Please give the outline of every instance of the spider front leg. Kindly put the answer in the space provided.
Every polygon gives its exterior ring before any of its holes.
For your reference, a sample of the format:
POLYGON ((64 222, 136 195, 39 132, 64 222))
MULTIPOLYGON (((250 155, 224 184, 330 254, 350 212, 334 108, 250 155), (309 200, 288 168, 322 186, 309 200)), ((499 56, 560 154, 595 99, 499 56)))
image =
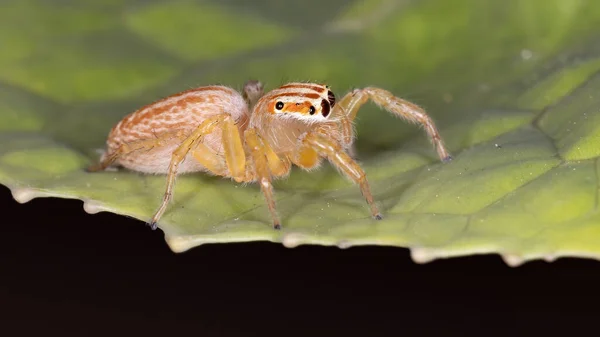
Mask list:
POLYGON ((316 155, 327 158, 338 169, 355 183, 359 185, 362 194, 370 208, 372 217, 377 220, 381 220, 382 216, 377 206, 374 201, 364 170, 344 151, 341 144, 317 132, 309 132, 302 139, 302 143, 296 154, 298 164, 307 163, 307 167, 317 163, 316 155))
MULTIPOLYGON (((336 108, 341 109, 348 120, 353 121, 357 114, 359 109, 370 99, 380 107, 392 113, 397 116, 412 122, 417 123, 423 126, 431 141, 434 145, 441 160, 444 162, 450 161, 452 158, 449 152, 446 148, 433 121, 422 108, 410 102, 397 97, 390 92, 386 90, 374 87, 369 87, 362 89, 356 89, 349 93, 340 100, 336 108)), ((343 128, 344 135, 347 139, 348 128, 343 128)))

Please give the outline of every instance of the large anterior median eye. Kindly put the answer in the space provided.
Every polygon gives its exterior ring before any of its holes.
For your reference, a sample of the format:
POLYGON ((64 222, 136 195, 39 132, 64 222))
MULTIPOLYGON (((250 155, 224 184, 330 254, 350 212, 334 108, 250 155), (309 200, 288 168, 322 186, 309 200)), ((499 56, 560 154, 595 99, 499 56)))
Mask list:
POLYGON ((278 111, 279 110, 283 109, 284 105, 284 103, 280 101, 276 103, 275 107, 278 111))
POLYGON ((321 112, 323 116, 323 117, 327 117, 329 115, 330 111, 330 105, 324 98, 321 102, 321 112))
POLYGON ((334 107, 336 100, 335 96, 332 91, 328 91, 328 100, 331 107, 334 107))

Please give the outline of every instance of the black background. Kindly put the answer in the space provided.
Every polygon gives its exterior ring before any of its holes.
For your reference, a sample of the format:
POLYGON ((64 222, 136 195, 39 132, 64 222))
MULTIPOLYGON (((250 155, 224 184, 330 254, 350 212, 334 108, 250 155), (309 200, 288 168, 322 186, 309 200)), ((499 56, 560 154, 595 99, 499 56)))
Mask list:
POLYGON ((591 323, 590 335, 598 334, 599 315, 600 263, 591 260, 561 259, 553 263, 533 262, 517 268, 510 268, 496 255, 467 257, 436 261, 423 265, 413 263, 406 249, 386 247, 357 247, 344 250, 330 247, 306 246, 290 249, 271 243, 215 244, 202 246, 181 254, 174 254, 167 247, 161 231, 151 231, 143 222, 108 213, 89 215, 83 211, 81 201, 49 198, 37 199, 22 205, 15 202, 7 188, 0 187, 2 217, 0 293, 2 331, 9 332, 8 336, 59 332, 64 335, 133 335, 256 336, 265 334, 315 336, 383 335, 412 336, 497 335, 540 335, 555 332, 571 336, 579 335, 576 331, 591 323))

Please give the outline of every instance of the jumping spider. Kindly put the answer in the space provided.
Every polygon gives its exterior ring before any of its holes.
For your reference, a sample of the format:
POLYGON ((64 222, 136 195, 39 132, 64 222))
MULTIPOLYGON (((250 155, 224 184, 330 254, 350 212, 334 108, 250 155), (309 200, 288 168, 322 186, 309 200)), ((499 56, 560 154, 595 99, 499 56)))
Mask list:
POLYGON ((374 201, 363 169, 347 154, 354 140, 353 122, 360 107, 370 99, 379 106, 397 116, 422 125, 443 161, 452 160, 431 118, 417 105, 397 97, 385 90, 374 87, 353 90, 336 102, 336 97, 327 85, 311 83, 288 83, 265 94, 261 82, 248 80, 242 94, 227 86, 205 86, 178 93, 141 108, 124 118, 111 130, 107 140, 107 149, 99 164, 89 167, 87 171, 99 171, 117 165, 138 172, 167 175, 167 184, 162 203, 150 222, 153 230, 165 211, 172 195, 176 174, 190 172, 201 172, 231 178, 237 182, 258 182, 266 200, 275 229, 280 229, 281 223, 276 209, 272 179, 289 176, 292 164, 307 170, 317 167, 325 157, 344 174, 359 186, 373 217, 379 221, 382 217, 374 201))

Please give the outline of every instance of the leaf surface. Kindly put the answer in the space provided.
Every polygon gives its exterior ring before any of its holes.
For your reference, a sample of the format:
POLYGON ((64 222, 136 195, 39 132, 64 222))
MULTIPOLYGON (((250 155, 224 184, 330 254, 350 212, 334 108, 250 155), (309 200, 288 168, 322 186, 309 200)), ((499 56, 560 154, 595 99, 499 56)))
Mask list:
POLYGON ((125 171, 90 174, 82 169, 96 160, 110 128, 126 114, 157 99, 196 86, 220 83, 239 89, 248 78, 259 78, 269 89, 291 79, 327 82, 340 96, 354 87, 380 86, 425 107, 434 119, 456 160, 447 164, 440 163, 421 129, 394 118, 370 104, 358 113, 356 150, 386 219, 374 222, 358 190, 329 166, 311 173, 294 170, 289 179, 276 182, 276 195, 285 230, 274 231, 259 188, 203 175, 179 176, 173 202, 159 224, 171 249, 180 252, 204 243, 267 240, 293 247, 302 244, 349 246, 370 244, 409 247, 415 260, 423 263, 436 258, 498 252, 511 266, 540 257, 550 260, 563 256, 600 258, 600 214, 598 210, 598 157, 600 153, 600 42, 596 29, 600 24, 600 3, 581 0, 481 1, 475 0, 369 1, 305 1, 284 5, 276 1, 125 1, 75 1, 9 0, 0 4, 0 183, 9 187, 19 202, 45 196, 82 199, 87 212, 109 211, 148 221, 161 200, 165 181, 163 176, 147 176, 125 171))

